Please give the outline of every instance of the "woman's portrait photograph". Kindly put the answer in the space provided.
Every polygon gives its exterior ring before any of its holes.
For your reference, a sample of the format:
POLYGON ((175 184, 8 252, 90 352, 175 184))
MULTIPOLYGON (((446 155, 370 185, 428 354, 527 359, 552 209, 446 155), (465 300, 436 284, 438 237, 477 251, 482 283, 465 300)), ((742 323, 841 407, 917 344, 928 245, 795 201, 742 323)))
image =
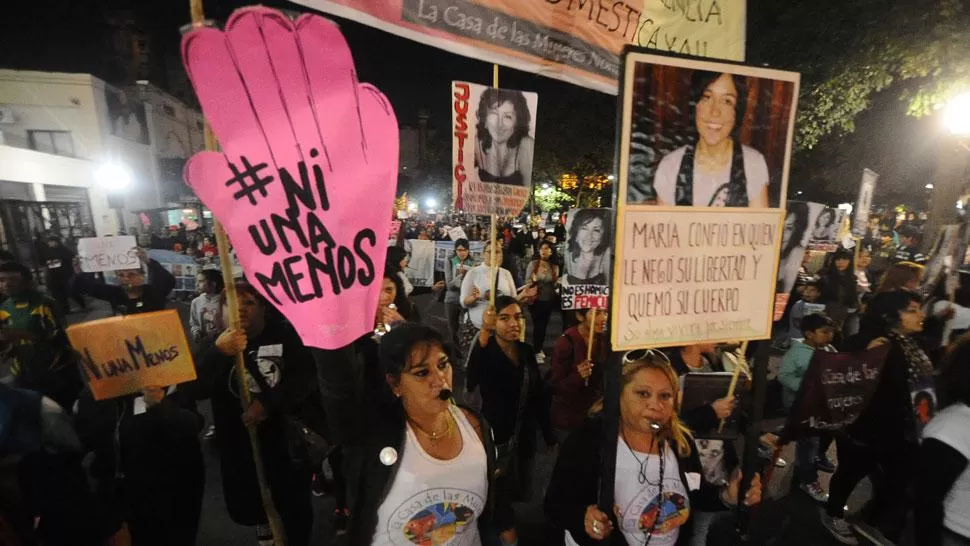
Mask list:
POLYGON ((784 204, 798 84, 797 74, 729 64, 641 55, 645 62, 636 63, 634 76, 624 91, 629 97, 629 127, 624 129, 629 135, 626 190, 627 205, 640 204, 676 206, 777 208, 784 204))
POLYGON ((608 285, 608 279, 611 254, 610 250, 613 239, 611 209, 590 209, 571 209, 568 214, 566 225, 567 236, 565 256, 566 280, 569 285, 608 285))
POLYGON ((476 131, 475 166, 480 181, 517 186, 531 186, 534 144, 534 117, 524 93, 520 91, 487 87, 482 93, 477 106, 476 121, 476 131))

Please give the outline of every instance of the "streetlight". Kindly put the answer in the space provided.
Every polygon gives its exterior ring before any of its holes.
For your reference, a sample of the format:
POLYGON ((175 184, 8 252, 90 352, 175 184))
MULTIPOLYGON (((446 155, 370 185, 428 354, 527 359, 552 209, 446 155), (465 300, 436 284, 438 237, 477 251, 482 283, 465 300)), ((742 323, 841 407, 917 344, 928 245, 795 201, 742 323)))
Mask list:
POLYGON ((931 190, 934 188, 934 184, 930 183, 928 183, 923 187, 926 189, 931 190))
POLYGON ((436 207, 437 203, 436 199, 432 197, 430 197, 425 200, 425 206, 429 209, 433 209, 436 207))
POLYGON ((607 176, 607 180, 611 181, 615 180, 615 176, 611 174, 607 176))
POLYGON ((549 183, 542 183, 541 187, 543 190, 547 190, 551 187, 549 183))
POLYGON ((970 92, 965 92, 956 96, 949 100, 944 109, 943 116, 943 123, 949 132, 955 135, 962 136, 966 136, 970 135, 970 92))
POLYGON ((120 230, 126 230, 123 211, 124 205, 124 192, 131 185, 132 177, 130 170, 122 164, 116 163, 108 162, 100 165, 94 172, 94 179, 97 184, 105 190, 109 206, 115 210, 117 224, 120 230))

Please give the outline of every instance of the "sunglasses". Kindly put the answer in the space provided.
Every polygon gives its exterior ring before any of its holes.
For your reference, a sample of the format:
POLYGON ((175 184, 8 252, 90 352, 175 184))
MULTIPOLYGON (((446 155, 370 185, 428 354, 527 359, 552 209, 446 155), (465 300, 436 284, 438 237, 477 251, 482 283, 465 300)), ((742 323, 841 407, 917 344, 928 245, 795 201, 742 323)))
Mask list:
POLYGON ((648 357, 658 357, 664 361, 669 365, 670 361, 667 355, 662 351, 654 349, 635 349, 637 350, 632 350, 625 353, 622 358, 622 362, 624 365, 633 363, 647 358, 648 357))

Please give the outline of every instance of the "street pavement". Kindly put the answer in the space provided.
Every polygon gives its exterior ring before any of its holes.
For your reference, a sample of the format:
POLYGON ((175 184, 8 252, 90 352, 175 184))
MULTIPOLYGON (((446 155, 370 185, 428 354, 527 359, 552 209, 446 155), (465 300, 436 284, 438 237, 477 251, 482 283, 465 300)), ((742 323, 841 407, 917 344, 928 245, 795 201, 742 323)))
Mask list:
MULTIPOLYGON (((756 544, 793 546, 826 545, 841 544, 832 538, 819 523, 819 506, 797 489, 792 489, 792 463, 785 468, 776 468, 766 490, 765 499, 755 518, 756 544)), ((198 542, 200 546, 241 546, 256 543, 255 530, 234 524, 228 516, 223 499, 219 463, 214 446, 208 441, 202 440, 206 466, 206 483, 198 542)), ((540 452, 536 458, 534 474, 535 491, 530 502, 514 505, 520 538, 519 544, 525 546, 562 543, 548 541, 542 510, 542 499, 559 450, 543 451, 540 439, 540 452)), ((346 541, 334 535, 332 525, 333 499, 329 495, 313 499, 316 514, 312 545, 345 545, 346 541)), ((416 297, 416 303, 425 322, 444 331, 448 331, 442 304, 430 295, 416 297)), ((67 319, 72 324, 111 315, 107 305, 89 300, 89 311, 72 313, 67 319)), ((870 494, 869 481, 863 481, 849 500, 850 511, 858 510, 870 494)), ((545 346, 547 356, 556 338, 561 332, 561 318, 554 312, 545 346)), ((184 325, 188 323, 188 304, 173 302, 172 307, 179 309, 184 325)), ((199 409, 211 424, 211 417, 208 402, 202 402, 199 409)), ((793 463, 793 448, 789 445, 783 452, 783 459, 793 463)), ((830 475, 824 473, 819 476, 826 487, 830 475)), ((455 384, 456 392, 463 392, 462 384, 455 384)), ((829 456, 835 460, 834 446, 829 456)))

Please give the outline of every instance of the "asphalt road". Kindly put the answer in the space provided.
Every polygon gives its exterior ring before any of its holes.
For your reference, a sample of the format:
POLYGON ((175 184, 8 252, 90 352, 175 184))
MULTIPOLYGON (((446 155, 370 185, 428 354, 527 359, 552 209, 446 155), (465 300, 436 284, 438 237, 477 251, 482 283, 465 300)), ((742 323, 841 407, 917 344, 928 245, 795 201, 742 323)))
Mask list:
MULTIPOLYGON (((791 491, 791 464, 786 468, 776 469, 768 486, 765 501, 755 517, 754 526, 757 544, 791 546, 841 544, 829 536, 819 522, 819 508, 813 501, 796 489, 791 491)), ((219 463, 214 448, 209 442, 203 441, 206 469, 206 486, 198 542, 200 546, 238 546, 256 543, 255 530, 237 525, 228 517, 223 500, 219 463)), ((541 505, 542 498, 558 452, 537 454, 535 472, 536 491, 531 502, 514 505, 521 545, 541 545, 555 543, 547 540, 541 505)), ((343 545, 346 541, 334 536, 331 523, 334 504, 332 497, 313 498, 316 515, 312 545, 334 544, 343 545)), ((419 296, 416 302, 426 323, 443 330, 447 330, 443 307, 431 296, 419 296)), ((69 322, 74 323, 100 318, 109 314, 107 306, 94 301, 89 311, 68 315, 69 322)), ((870 489, 868 482, 863 482, 849 501, 850 511, 859 508, 869 495, 870 489)), ((561 331, 560 316, 554 313, 546 342, 546 354, 561 331)), ((175 303, 183 317, 183 323, 187 324, 188 305, 175 303)), ((786 460, 793 461, 792 449, 790 445, 782 455, 786 460)), ((200 410, 209 418, 208 403, 201 403, 200 410)), ((830 476, 821 473, 821 479, 826 485, 830 476)), ((456 391, 461 392, 460 385, 456 385, 456 391)), ((835 457, 834 448, 829 456, 835 457)))

